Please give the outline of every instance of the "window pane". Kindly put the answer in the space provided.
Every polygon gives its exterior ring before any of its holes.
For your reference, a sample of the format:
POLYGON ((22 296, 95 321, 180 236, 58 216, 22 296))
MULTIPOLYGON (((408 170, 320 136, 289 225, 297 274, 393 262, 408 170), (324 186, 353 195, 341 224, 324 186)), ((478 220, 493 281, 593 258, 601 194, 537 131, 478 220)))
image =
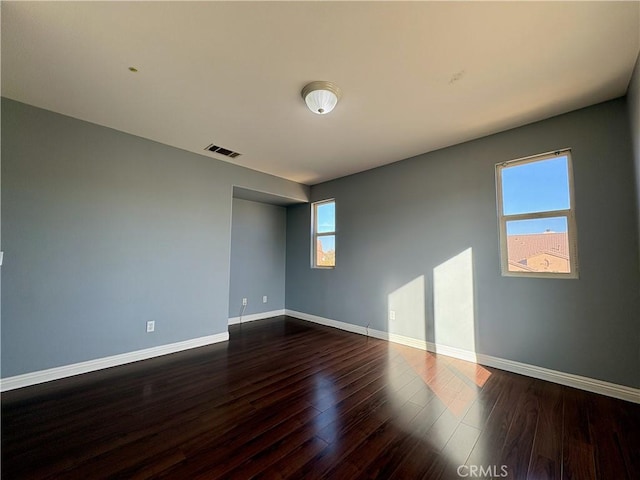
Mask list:
POLYGON ((326 203, 320 204, 316 206, 316 233, 335 232, 335 202, 326 203))
POLYGON ((502 182, 503 206, 504 215, 561 210, 570 209, 569 181, 568 176, 568 162, 567 155, 547 160, 538 161, 510 167, 506 167, 501 170, 502 182))
POLYGON ((508 267, 509 272, 541 272, 570 273, 569 248, 567 219, 565 216, 539 219, 511 221, 506 221, 507 237, 508 267))
POLYGON ((325 235, 317 238, 316 255, 316 266, 322 266, 335 267, 335 235, 325 235))

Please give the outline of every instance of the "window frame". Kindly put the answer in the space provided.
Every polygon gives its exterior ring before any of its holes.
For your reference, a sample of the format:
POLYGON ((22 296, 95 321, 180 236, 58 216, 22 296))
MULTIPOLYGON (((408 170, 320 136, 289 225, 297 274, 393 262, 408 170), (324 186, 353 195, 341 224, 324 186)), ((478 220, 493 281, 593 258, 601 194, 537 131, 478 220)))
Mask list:
POLYGON ((529 156, 495 164, 498 225, 500 244, 500 263, 502 276, 507 277, 579 279, 579 269, 577 239, 577 229, 575 211, 575 194, 571 148, 565 149, 529 156), (502 191, 502 172, 505 168, 548 160, 567 156, 567 171, 569 187, 569 209, 505 215, 502 191), (566 273, 556 272, 517 272, 509 270, 506 226, 509 221, 540 219, 541 218, 565 217, 567 222, 568 243, 569 251, 569 264, 570 272, 566 273))
POLYGON ((323 232, 318 232, 317 219, 317 207, 330 203, 334 203, 334 217, 336 210, 336 202, 334 197, 320 201, 312 202, 311 207, 311 268, 316 269, 334 269, 337 262, 334 257, 334 265, 330 266, 326 265, 317 265, 317 243, 319 238, 325 236, 334 236, 334 253, 337 253, 337 238, 336 231, 337 229, 335 223, 333 231, 323 232))

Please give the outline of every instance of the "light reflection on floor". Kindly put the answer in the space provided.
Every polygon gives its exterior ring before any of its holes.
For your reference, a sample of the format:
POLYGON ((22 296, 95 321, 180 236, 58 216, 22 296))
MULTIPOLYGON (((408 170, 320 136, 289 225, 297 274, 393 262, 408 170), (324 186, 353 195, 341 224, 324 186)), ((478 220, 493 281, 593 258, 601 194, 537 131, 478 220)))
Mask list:
MULTIPOLYGON (((389 343, 390 351, 396 352, 410 368, 411 374, 418 377, 423 385, 441 401, 449 411, 458 417, 463 416, 474 401, 491 374, 487 369, 479 365, 445 356, 437 356, 432 353, 395 343, 389 343)), ((406 370, 401 368, 397 360, 389 363, 389 382, 391 386, 401 387, 395 392, 399 402, 403 404, 411 399, 402 394, 404 386, 399 385, 408 374, 406 370)))
MULTIPOLYGON (((314 386, 310 404, 320 412, 313 420, 316 437, 327 444, 323 454, 330 455, 345 448, 345 434, 350 438, 349 443, 356 437, 365 437, 372 433, 361 429, 368 423, 352 428, 342 423, 342 418, 349 403, 354 400, 353 407, 360 409, 363 405, 362 418, 367 416, 366 410, 375 411, 376 418, 383 423, 390 422, 393 426, 420 438, 434 451, 442 451, 459 423, 477 399, 479 393, 491 375, 489 370, 479 365, 395 343, 389 341, 385 372, 377 371, 383 383, 373 380, 370 387, 359 387, 349 399, 339 400, 335 395, 344 389, 340 384, 346 380, 342 377, 336 378, 317 373, 313 377, 314 386), (375 390, 381 388, 386 393, 375 401, 375 390), (367 397, 367 404, 358 405, 357 396, 367 397)), ((376 370, 371 371, 375 376, 376 370)))
MULTIPOLYGON (((448 448, 448 443, 460 426, 465 427, 461 421, 474 405, 482 388, 492 374, 489 370, 477 364, 390 342, 388 348, 388 356, 387 389, 393 409, 394 423, 405 431, 422 439, 428 447, 434 451, 443 451, 454 464, 463 464, 466 458, 457 458, 458 453, 455 447, 448 448), (414 408, 416 404, 420 407, 418 411, 414 408)), ((476 430, 471 427, 466 427, 470 431, 476 430)))
POLYGON ((314 382, 314 396, 311 404, 316 408, 322 412, 322 413, 314 418, 314 427, 319 437, 330 445, 335 447, 339 439, 338 430, 339 410, 335 395, 336 387, 333 380, 321 374, 317 374, 313 376, 314 382))

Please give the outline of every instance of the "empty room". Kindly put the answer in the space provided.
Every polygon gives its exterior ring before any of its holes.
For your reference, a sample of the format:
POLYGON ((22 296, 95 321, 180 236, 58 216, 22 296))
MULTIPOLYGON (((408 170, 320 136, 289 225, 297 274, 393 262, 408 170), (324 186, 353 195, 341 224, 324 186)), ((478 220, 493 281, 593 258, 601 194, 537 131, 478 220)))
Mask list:
POLYGON ((636 479, 640 468, 640 2, 314 2, 43 2, 1 1, 1 23, 1 330, 1 473, 3 479, 513 479, 636 479))

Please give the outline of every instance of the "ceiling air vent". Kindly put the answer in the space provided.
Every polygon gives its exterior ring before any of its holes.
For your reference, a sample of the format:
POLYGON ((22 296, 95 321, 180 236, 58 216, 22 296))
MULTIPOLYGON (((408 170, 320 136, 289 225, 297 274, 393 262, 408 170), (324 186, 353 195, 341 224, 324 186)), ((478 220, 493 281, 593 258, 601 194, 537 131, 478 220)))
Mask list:
POLYGON ((212 152, 232 158, 235 158, 241 155, 240 153, 232 151, 216 145, 212 144, 205 148, 205 150, 212 152))

